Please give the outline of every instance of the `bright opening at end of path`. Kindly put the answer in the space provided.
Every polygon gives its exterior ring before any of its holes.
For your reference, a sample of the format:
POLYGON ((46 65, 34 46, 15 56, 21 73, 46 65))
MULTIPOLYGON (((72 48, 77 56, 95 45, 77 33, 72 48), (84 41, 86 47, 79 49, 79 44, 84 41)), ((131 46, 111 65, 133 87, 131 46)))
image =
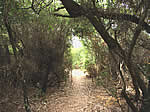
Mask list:
POLYGON ((73 48, 78 48, 82 47, 82 43, 81 43, 79 38, 77 36, 73 36, 72 41, 73 48))
POLYGON ((75 77, 79 77, 86 76, 88 74, 84 73, 85 72, 80 69, 75 69, 73 70, 72 71, 72 76, 75 77))
MULTIPOLYGON (((73 36, 72 40, 72 44, 73 48, 79 48, 83 47, 82 43, 81 43, 79 38, 77 36, 73 36)), ((85 72, 80 69, 74 69, 72 72, 72 76, 79 77, 86 76, 86 73, 83 73, 85 72)))

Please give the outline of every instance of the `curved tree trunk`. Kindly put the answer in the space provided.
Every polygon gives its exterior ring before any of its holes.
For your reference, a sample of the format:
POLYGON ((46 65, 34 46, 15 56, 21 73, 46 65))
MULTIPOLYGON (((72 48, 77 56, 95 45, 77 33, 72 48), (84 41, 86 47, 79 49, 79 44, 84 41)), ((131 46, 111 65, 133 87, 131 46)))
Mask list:
MULTIPOLYGON (((136 96, 138 97, 140 93, 139 89, 141 89, 143 96, 143 97, 147 99, 149 97, 147 97, 148 95, 147 88, 144 82, 141 78, 139 72, 135 72, 136 68, 136 65, 132 62, 131 58, 132 56, 132 52, 136 43, 136 41, 142 29, 141 27, 146 23, 143 22, 146 16, 147 12, 148 9, 147 9, 144 11, 142 16, 138 20, 138 22, 131 18, 127 18, 129 19, 127 20, 138 24, 137 28, 136 29, 130 46, 129 53, 127 53, 123 50, 118 42, 110 36, 102 22, 101 23, 100 16, 96 14, 100 13, 96 10, 95 9, 96 13, 93 13, 93 10, 88 9, 84 10, 81 6, 72 0, 60 0, 63 4, 66 9, 70 15, 72 17, 85 16, 91 23, 95 28, 99 34, 100 34, 102 39, 105 41, 108 46, 109 50, 120 57, 125 63, 130 73, 132 80, 134 88, 136 92, 136 96)), ((124 97, 126 101, 133 111, 138 112, 138 108, 132 103, 126 93, 126 91, 122 91, 124 92, 124 97)), ((144 108, 142 112, 147 112, 145 109, 147 108, 144 108)), ((147 32, 150 32, 148 27, 147 32)), ((147 5, 148 7, 150 6, 148 5, 147 5)), ((102 14, 101 12, 100 14, 102 14)), ((113 17, 112 19, 114 19, 113 17)), ((149 28, 149 25, 148 26, 149 28)))

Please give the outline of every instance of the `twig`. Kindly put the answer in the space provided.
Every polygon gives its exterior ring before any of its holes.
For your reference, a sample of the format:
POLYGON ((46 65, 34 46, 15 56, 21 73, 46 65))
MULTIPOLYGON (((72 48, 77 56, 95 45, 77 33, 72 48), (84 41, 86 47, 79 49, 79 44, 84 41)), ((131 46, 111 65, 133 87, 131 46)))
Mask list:
POLYGON ((56 9, 53 11, 58 11, 65 8, 66 7, 60 7, 56 9))
POLYGON ((54 16, 62 17, 73 18, 75 18, 69 15, 64 15, 56 13, 53 13, 54 16))

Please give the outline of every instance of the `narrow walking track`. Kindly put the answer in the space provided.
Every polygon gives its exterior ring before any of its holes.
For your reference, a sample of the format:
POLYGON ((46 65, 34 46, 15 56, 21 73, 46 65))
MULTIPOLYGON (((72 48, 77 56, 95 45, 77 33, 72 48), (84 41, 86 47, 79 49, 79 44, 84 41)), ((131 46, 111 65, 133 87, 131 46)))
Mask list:
POLYGON ((50 95, 46 95, 46 97, 44 101, 43 100, 40 104, 33 106, 38 110, 35 112, 120 112, 120 109, 117 107, 116 106, 114 107, 112 102, 115 102, 113 101, 111 102, 111 99, 113 97, 108 96, 103 87, 99 88, 98 88, 92 83, 91 79, 86 78, 86 77, 83 71, 77 70, 73 70, 72 75, 72 82, 68 81, 67 85, 65 88, 61 89, 54 94, 50 95), (111 105, 107 105, 109 104, 110 101, 111 105), (109 102, 108 101, 109 98, 109 102))

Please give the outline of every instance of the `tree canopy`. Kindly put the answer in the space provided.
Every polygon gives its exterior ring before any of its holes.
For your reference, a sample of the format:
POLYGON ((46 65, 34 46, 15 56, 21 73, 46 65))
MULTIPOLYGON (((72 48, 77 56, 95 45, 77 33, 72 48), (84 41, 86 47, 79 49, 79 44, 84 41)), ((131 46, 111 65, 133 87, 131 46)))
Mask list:
MULTIPOLYGON (((80 38, 85 48, 85 53, 83 54, 87 59, 89 70, 93 67, 97 74, 102 73, 110 72, 113 78, 120 77, 122 84, 121 94, 124 98, 131 109, 135 112, 148 112, 150 105, 149 96, 150 98, 150 77, 148 69, 149 69, 150 57, 144 54, 150 54, 150 15, 150 4, 149 0, 12 0, 0 0, 0 37, 1 35, 0 44, 0 53, 5 55, 8 64, 10 61, 10 54, 14 55, 15 59, 16 71, 23 70, 21 76, 23 80, 31 81, 33 75, 33 83, 40 82, 41 89, 45 92, 49 81, 52 84, 54 80, 48 81, 49 77, 60 82, 66 77, 68 72, 67 69, 71 70, 73 61, 71 54, 71 42, 72 35, 77 36, 80 38), (132 84, 132 88, 134 91, 134 102, 132 99, 126 90, 127 90, 127 79, 126 74, 129 76, 132 84), (35 78, 34 74, 44 74, 35 80, 35 78), (141 106, 137 106, 135 102, 140 102, 141 106), (25 75, 27 71, 31 74, 25 75), (32 65, 33 65, 32 69, 28 69, 32 65), (92 55, 95 58, 91 58, 92 55), (32 64, 29 64, 30 60, 32 64)), ((79 50, 75 55, 79 55, 81 50, 79 50)))

